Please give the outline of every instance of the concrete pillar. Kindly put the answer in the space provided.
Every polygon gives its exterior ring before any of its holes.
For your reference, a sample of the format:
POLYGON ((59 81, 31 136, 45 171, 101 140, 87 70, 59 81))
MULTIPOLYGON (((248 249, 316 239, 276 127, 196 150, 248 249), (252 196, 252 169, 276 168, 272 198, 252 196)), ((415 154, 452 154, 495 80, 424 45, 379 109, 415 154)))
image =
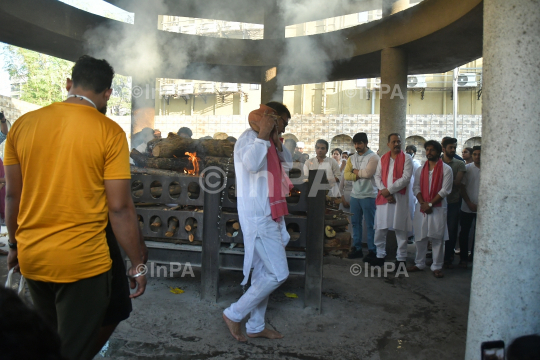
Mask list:
POLYGON ((139 132, 142 128, 147 127, 154 128, 156 90, 159 97, 159 89, 156 89, 156 77, 149 77, 133 76, 132 79, 132 127, 131 125, 132 134, 139 132))
POLYGON ((483 95, 482 161, 479 204, 467 335, 466 360, 479 359, 481 342, 503 340, 507 347, 516 337, 540 332, 540 267, 537 262, 540 257, 540 226, 538 220, 540 205, 539 171, 540 167, 540 143, 538 137, 540 133, 540 93, 537 88, 540 83, 540 70, 537 63, 540 58, 540 9, 538 2, 526 0, 484 0, 483 82, 483 95))
POLYGON ((380 98, 380 119, 379 142, 378 147, 381 155, 388 151, 387 142, 387 136, 391 133, 399 133, 402 137, 404 143, 406 135, 407 88, 407 75, 408 69, 407 54, 404 50, 395 48, 382 49, 381 56, 381 75, 380 98))
POLYGON ((383 0, 382 3, 382 14, 383 18, 394 14, 400 11, 402 11, 408 8, 409 6, 409 0, 383 0))
MULTIPOLYGON (((285 24, 277 3, 277 1, 267 1, 264 11, 264 39, 269 39, 284 40, 285 36, 285 24)), ((283 86, 278 84, 278 77, 279 71, 277 66, 269 66, 271 67, 266 67, 261 70, 261 103, 264 104, 273 101, 283 102, 283 86)))
MULTIPOLYGON (((152 66, 148 67, 142 64, 137 74, 131 74, 132 78, 132 117, 131 136, 146 127, 154 128, 156 88, 156 78, 151 72, 152 66)), ((135 29, 143 36, 148 29, 152 31, 158 28, 158 24, 159 10, 152 6, 139 1, 139 5, 142 10, 135 13, 134 22, 135 29)), ((159 88, 157 92, 159 95, 159 88)))

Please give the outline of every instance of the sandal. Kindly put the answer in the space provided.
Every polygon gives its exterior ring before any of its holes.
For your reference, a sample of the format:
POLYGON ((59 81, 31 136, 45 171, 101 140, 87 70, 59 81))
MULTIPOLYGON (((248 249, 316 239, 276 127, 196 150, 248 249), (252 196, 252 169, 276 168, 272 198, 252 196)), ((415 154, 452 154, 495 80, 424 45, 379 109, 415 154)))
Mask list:
POLYGON ((419 268, 415 265, 413 266, 411 266, 407 268, 407 272, 417 272, 422 271, 424 270, 419 268))
POLYGON ((441 270, 435 270, 434 269, 433 274, 436 278, 443 278, 444 276, 444 275, 441 270))

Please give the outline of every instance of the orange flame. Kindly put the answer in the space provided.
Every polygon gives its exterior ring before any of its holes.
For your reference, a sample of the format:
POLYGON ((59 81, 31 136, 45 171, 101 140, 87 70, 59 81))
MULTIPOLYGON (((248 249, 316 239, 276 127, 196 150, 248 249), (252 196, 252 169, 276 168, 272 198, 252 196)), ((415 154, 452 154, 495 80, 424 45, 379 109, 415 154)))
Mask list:
POLYGON ((186 173, 190 175, 198 176, 199 172, 199 162, 197 157, 197 153, 192 153, 186 152, 185 155, 187 155, 192 163, 193 168, 194 169, 190 170, 186 168, 184 169, 184 173, 186 173))

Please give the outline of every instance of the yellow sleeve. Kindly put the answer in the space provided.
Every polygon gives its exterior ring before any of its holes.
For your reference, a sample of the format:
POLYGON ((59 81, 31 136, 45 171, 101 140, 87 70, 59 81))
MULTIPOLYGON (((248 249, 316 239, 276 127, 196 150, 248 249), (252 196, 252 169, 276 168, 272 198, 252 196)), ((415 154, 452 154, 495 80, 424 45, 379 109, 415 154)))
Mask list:
POLYGON ((350 156, 347 160, 347 162, 346 166, 344 170, 344 174, 345 180, 351 181, 355 181, 357 180, 356 176, 357 175, 352 172, 353 168, 351 160, 350 156))
POLYGON ((129 153, 127 141, 125 133, 123 131, 110 139, 107 145, 107 150, 104 169, 104 179, 108 180, 131 179, 130 165, 129 160, 129 153))
POLYGON ((6 141, 4 152, 4 159, 3 161, 4 165, 13 165, 20 164, 20 161, 16 152, 16 150, 13 141, 14 134, 12 129, 8 134, 6 141))

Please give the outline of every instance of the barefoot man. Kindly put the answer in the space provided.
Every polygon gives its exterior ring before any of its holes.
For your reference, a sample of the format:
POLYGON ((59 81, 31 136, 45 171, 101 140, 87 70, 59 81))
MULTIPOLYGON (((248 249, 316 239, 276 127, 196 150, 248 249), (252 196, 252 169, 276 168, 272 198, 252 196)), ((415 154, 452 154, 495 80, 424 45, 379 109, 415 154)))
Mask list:
POLYGON ((248 337, 263 337, 273 339, 278 339, 283 337, 279 332, 265 328, 265 314, 270 294, 286 280, 289 274, 285 248, 290 238, 285 226, 284 215, 288 214, 285 195, 293 187, 286 174, 292 165, 292 156, 279 140, 279 134, 283 133, 290 118, 290 113, 282 103, 271 102, 252 112, 249 118, 252 128, 245 131, 238 139, 235 146, 234 161, 235 165, 238 214, 243 233, 245 252, 243 272, 245 276, 242 285, 246 284, 249 277, 250 269, 253 268, 251 286, 239 300, 223 311, 223 317, 233 337, 239 341, 247 341, 240 328, 240 322, 249 314, 246 330, 248 337), (252 118, 258 119, 256 127, 252 123, 252 118))

